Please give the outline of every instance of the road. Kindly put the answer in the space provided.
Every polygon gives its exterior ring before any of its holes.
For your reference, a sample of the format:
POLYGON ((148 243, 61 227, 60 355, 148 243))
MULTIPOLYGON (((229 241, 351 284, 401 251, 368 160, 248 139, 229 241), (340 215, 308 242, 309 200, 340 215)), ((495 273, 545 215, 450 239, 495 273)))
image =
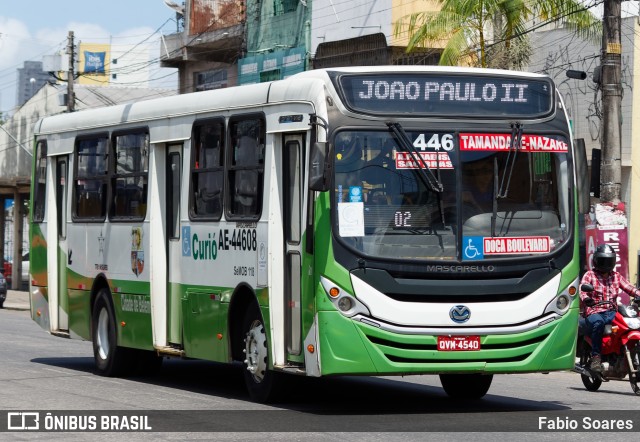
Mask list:
MULTIPOLYGON (((251 403, 245 390, 240 367, 199 361, 166 360, 159 375, 126 379, 105 378, 95 375, 90 343, 52 337, 30 320, 28 311, 0 309, 0 409, 15 411, 43 411, 74 410, 78 413, 100 414, 106 410, 116 410, 131 414, 152 414, 153 424, 163 432, 133 433, 93 433, 90 440, 316 440, 321 441, 348 440, 468 440, 468 432, 474 432, 473 440, 496 441, 492 433, 506 427, 511 431, 522 423, 522 433, 508 433, 520 440, 552 440, 561 435, 563 440, 587 440, 607 434, 536 432, 540 416, 563 421, 617 417, 617 410, 633 410, 622 414, 624 418, 633 416, 633 430, 640 431, 640 397, 634 395, 628 382, 614 381, 604 384, 598 393, 590 393, 584 389, 577 374, 566 372, 496 376, 488 395, 480 401, 459 402, 448 398, 442 390, 437 376, 414 376, 387 378, 368 378, 348 377, 325 379, 292 378, 283 402, 273 405, 251 403)), ((3 433, 8 421, 0 419, 5 427, 0 429, 0 440, 87 440, 87 433, 3 433)))

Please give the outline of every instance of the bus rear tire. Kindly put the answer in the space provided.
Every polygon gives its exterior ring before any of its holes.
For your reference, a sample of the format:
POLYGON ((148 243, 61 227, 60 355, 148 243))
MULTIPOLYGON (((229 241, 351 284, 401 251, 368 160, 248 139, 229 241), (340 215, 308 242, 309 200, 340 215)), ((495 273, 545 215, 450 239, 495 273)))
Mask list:
POLYGON ((281 375, 269 369, 269 349, 267 337, 263 320, 257 303, 253 302, 249 306, 244 316, 242 332, 241 336, 243 340, 242 345, 245 359, 243 363, 243 370, 245 383, 250 396, 253 401, 263 403, 277 401, 279 387, 281 382, 281 375))
POLYGON ((132 367, 132 362, 136 359, 130 350, 126 348, 117 346, 117 335, 115 315, 110 293, 108 289, 104 288, 99 291, 95 300, 92 311, 92 337, 94 358, 98 374, 109 377, 115 377, 129 374, 132 367))
POLYGON ((450 397, 458 399, 478 399, 483 397, 488 391, 492 383, 493 375, 471 374, 440 374, 439 376, 443 388, 450 397))

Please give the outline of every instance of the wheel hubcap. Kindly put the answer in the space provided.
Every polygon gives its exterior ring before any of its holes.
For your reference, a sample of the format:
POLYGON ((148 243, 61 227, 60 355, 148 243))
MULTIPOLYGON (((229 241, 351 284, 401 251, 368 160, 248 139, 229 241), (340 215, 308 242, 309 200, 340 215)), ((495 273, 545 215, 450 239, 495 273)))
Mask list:
POLYGON ((102 359, 106 360, 109 354, 109 316, 107 311, 104 307, 100 312, 98 319, 96 334, 97 339, 96 340, 99 355, 102 359))
POLYGON ((247 369, 252 375, 255 381, 259 383, 263 380, 266 372, 267 364, 267 356, 266 337, 263 326, 260 321, 253 321, 246 336, 245 343, 245 349, 246 357, 245 362, 247 369))

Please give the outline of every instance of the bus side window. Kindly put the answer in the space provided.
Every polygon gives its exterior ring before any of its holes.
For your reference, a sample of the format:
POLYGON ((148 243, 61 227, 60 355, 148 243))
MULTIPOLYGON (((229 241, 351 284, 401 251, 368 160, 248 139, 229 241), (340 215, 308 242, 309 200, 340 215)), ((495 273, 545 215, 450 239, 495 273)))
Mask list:
POLYGON ((108 138, 104 135, 100 135, 78 140, 76 144, 76 159, 77 167, 75 171, 75 183, 74 181, 76 200, 74 217, 79 220, 85 219, 90 220, 102 219, 106 216, 108 171, 107 152, 108 138))
POLYGON ((47 165, 47 144, 45 140, 40 140, 37 145, 37 152, 36 167, 34 181, 33 222, 41 222, 44 220, 45 212, 46 190, 46 182, 45 184, 47 165))
POLYGON ((251 117, 253 118, 232 118, 229 128, 233 143, 229 146, 231 162, 228 174, 228 188, 229 214, 231 218, 235 217, 258 219, 262 208, 262 182, 264 174, 265 126, 262 118, 251 117))
POLYGON ((115 171, 112 182, 113 206, 112 216, 116 218, 131 219, 131 218, 144 219, 146 212, 148 170, 149 136, 145 131, 140 131, 120 134, 114 136, 113 151, 115 162, 115 171))
POLYGON ((199 122, 194 126, 192 139, 194 144, 192 153, 190 215, 193 218, 220 220, 222 212, 222 197, 224 166, 223 150, 224 142, 224 121, 219 120, 199 122))
POLYGON ((105 187, 98 182, 93 180, 82 183, 77 186, 76 194, 78 195, 77 210, 76 216, 86 218, 99 218, 103 216, 102 205, 103 205, 104 189, 101 187, 105 187))

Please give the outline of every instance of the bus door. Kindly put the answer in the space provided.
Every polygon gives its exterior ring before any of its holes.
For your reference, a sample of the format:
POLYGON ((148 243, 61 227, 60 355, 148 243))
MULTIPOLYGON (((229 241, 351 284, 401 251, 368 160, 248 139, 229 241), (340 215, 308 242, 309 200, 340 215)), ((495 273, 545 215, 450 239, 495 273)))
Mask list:
POLYGON ((301 277, 303 262, 302 232, 304 213, 304 204, 305 194, 304 190, 305 162, 305 139, 304 134, 288 134, 284 136, 283 163, 283 185, 284 205, 283 222, 285 245, 285 267, 284 282, 285 294, 284 298, 285 324, 285 340, 289 356, 296 356, 301 354, 302 333, 301 286, 301 277))
POLYGON ((69 256, 67 242, 67 214, 68 156, 59 156, 52 159, 54 177, 53 181, 54 185, 51 194, 55 200, 50 199, 48 218, 48 237, 56 240, 57 247, 48 247, 48 272, 50 309, 51 331, 68 331, 68 316, 67 269, 73 259, 82 259, 69 256))
POLYGON ((171 144, 167 151, 166 192, 167 258, 167 300, 168 342, 174 344, 182 344, 182 309, 180 287, 180 261, 182 254, 182 244, 180 238, 181 233, 180 220, 180 204, 182 169, 182 144, 171 144))

